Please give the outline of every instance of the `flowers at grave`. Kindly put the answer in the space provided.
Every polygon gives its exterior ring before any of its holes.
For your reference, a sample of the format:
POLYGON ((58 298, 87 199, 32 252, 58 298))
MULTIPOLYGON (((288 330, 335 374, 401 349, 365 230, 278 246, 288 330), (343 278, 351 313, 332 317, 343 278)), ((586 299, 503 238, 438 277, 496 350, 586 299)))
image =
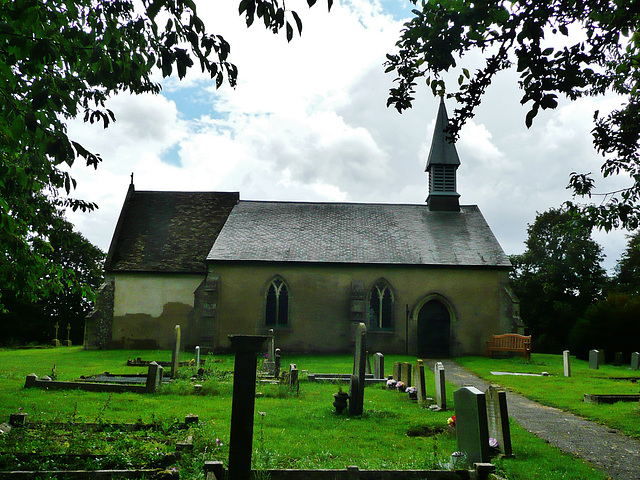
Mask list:
POLYGON ((404 382, 400 381, 399 380, 396 384, 396 389, 402 392, 403 392, 406 390, 406 386, 404 382))
POLYGON ((497 439, 493 438, 489 438, 489 446, 492 448, 498 448, 498 443, 497 439))
POLYGON ((416 387, 412 386, 405 388, 405 393, 412 394, 416 394, 417 392, 417 391, 416 387))
POLYGON ((386 383, 387 388, 392 389, 396 387, 396 385, 397 381, 394 379, 388 379, 386 383))
POLYGON ((448 426, 453 427, 455 428, 456 422, 456 417, 454 414, 452 417, 448 418, 447 422, 448 426))
POLYGON ((216 437, 215 442, 217 448, 221 448, 224 445, 221 439, 216 437))

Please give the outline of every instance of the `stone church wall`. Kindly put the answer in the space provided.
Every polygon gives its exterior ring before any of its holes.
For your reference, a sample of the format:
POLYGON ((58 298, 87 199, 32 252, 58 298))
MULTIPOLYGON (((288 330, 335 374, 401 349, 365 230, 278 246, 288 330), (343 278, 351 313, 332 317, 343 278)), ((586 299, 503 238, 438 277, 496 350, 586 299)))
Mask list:
POLYGON ((189 318, 194 306, 194 293, 203 280, 205 275, 122 273, 114 275, 115 288, 111 348, 152 349, 168 349, 173 347, 175 326, 179 324, 186 333, 189 322, 189 318))
POLYGON ((255 263, 251 264, 212 264, 208 275, 217 278, 217 300, 215 318, 210 324, 209 331, 215 348, 222 351, 229 348, 228 334, 264 334, 272 327, 265 324, 266 289, 270 281, 277 276, 285 281, 289 288, 289 324, 285 327, 275 327, 276 342, 279 347, 292 352, 349 352, 352 346, 351 321, 353 317, 354 282, 363 285, 365 299, 375 282, 383 277, 394 290, 393 328, 389 331, 368 331, 368 349, 390 353, 403 353, 416 354, 418 348, 416 340, 418 310, 431 298, 441 298, 448 306, 451 315, 450 350, 451 355, 484 354, 487 340, 505 325, 502 290, 508 274, 506 269, 429 268, 408 266, 381 266, 255 263))

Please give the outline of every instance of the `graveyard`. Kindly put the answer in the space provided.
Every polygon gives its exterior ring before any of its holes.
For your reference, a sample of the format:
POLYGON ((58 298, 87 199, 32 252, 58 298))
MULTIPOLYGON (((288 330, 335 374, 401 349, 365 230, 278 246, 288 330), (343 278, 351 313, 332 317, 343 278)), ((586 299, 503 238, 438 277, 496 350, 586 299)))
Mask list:
MULTIPOLYGON (((205 478, 205 467, 216 461, 226 467, 229 458, 234 362, 234 355, 201 355, 205 362, 200 371, 193 360, 194 352, 181 352, 181 363, 173 379, 152 393, 93 391, 74 389, 24 388, 27 375, 56 377, 50 381, 67 382, 102 373, 146 376, 149 366, 126 361, 137 358, 161 362, 171 360, 171 351, 85 351, 77 347, 0 351, 0 431, 13 418, 23 418, 29 428, 15 426, 0 435, 0 471, 41 469, 135 469, 142 478, 205 478)), ((266 359, 259 355, 253 421, 252 467, 261 473, 274 469, 353 469, 361 471, 451 471, 459 446, 451 418, 459 413, 456 409, 460 389, 446 382, 441 391, 445 398, 438 398, 439 369, 424 365, 424 400, 411 399, 412 393, 389 387, 386 382, 366 382, 361 413, 337 412, 333 404, 338 390, 350 391, 348 379, 310 380, 317 373, 348 374, 353 372, 354 355, 281 355, 285 380, 278 383, 264 376, 266 359), (293 388, 287 380, 289 365, 297 366, 298 382, 293 388)), ((531 360, 520 358, 491 359, 482 357, 463 357, 455 360, 480 376, 546 404, 569 410, 640 438, 640 415, 638 402, 595 404, 584 402, 584 394, 621 395, 638 393, 638 372, 627 366, 601 365, 597 370, 590 368, 588 362, 572 359, 572 377, 564 377, 562 355, 533 354, 531 360)), ((512 455, 503 456, 490 451, 488 459, 495 467, 498 478, 517 479, 539 478, 558 479, 606 478, 586 463, 560 451, 509 421, 512 455)), ((403 366, 417 364, 415 356, 389 355, 384 357, 385 375, 402 374, 403 366)))

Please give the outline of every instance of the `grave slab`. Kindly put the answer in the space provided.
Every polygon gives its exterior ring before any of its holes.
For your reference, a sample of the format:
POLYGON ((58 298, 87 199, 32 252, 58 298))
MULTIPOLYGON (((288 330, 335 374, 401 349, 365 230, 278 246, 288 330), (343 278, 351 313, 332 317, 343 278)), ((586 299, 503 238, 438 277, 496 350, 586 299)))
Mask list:
POLYGON ((571 368, 570 355, 570 351, 568 350, 564 350, 563 353, 563 372, 565 377, 571 377, 571 368))
POLYGON ((600 362, 600 358, 599 351, 597 350, 590 350, 589 355, 589 368, 592 369, 599 369, 600 362))
POLYGON ((488 425, 487 421, 486 398, 484 393, 474 387, 462 387, 454 393, 454 397, 456 420, 456 435, 458 443, 458 449, 467 455, 467 459, 470 464, 479 463, 486 463, 490 461, 488 425))
POLYGON ((487 417, 489 437, 496 439, 498 447, 503 455, 510 457, 513 455, 507 405, 506 392, 497 386, 491 386, 485 391, 487 410, 487 417))

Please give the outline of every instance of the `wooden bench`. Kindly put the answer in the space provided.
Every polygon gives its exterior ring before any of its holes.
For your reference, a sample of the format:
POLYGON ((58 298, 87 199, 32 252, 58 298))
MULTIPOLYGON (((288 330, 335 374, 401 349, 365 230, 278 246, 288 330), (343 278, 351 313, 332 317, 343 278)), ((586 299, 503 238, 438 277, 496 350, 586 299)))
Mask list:
POLYGON ((530 359, 531 355, 531 336, 527 336, 516 334, 506 334, 496 335, 494 334, 491 341, 487 342, 487 356, 492 357, 494 352, 499 352, 497 351, 520 353, 525 359, 530 359))

